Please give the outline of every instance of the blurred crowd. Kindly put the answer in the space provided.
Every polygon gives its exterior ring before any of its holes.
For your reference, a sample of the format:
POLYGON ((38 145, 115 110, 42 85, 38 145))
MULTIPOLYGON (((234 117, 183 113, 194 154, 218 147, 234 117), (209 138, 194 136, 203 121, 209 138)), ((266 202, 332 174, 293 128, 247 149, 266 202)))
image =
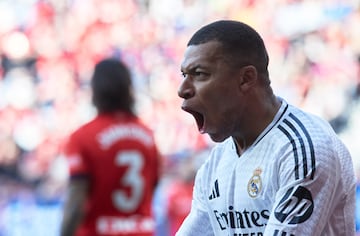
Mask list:
MULTIPOLYGON (((197 133, 192 117, 179 109, 181 101, 177 96, 177 87, 181 79, 180 66, 182 55, 190 35, 203 24, 219 19, 233 19, 243 21, 255 27, 264 38, 270 55, 270 74, 275 92, 289 101, 328 120, 349 148, 354 159, 355 166, 360 178, 360 147, 357 143, 360 129, 360 0, 154 0, 0 0, 0 7, 0 227, 4 222, 2 214, 11 202, 20 198, 47 204, 60 201, 63 195, 67 174, 61 154, 62 144, 70 132, 94 116, 94 109, 91 104, 89 82, 94 64, 103 57, 112 56, 122 58, 132 70, 138 104, 137 113, 153 129, 166 165, 160 196, 165 195, 165 201, 158 200, 160 205, 171 199, 186 205, 190 200, 175 199, 180 188, 191 184, 194 172, 203 158, 195 157, 212 146, 211 140, 197 133)), ((183 218, 178 211, 174 207, 160 214, 183 218)))

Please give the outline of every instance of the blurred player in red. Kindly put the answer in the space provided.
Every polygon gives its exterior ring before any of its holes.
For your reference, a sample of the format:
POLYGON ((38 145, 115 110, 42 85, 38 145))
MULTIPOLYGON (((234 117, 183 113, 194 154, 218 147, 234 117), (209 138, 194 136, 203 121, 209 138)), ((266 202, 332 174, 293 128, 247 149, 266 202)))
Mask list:
POLYGON ((101 235, 122 236, 126 235, 147 236, 154 235, 155 224, 152 212, 152 201, 153 193, 159 178, 159 154, 151 131, 138 119, 133 110, 134 101, 130 73, 127 67, 117 59, 105 59, 96 65, 92 79, 92 99, 98 113, 94 119, 77 130, 71 135, 64 151, 69 165, 70 179, 61 228, 61 236, 90 236, 101 235))
POLYGON ((167 212, 169 227, 169 236, 174 236, 177 231, 188 214, 189 214, 191 207, 193 188, 196 170, 192 157, 187 157, 178 164, 177 169, 176 177, 167 187, 167 212))

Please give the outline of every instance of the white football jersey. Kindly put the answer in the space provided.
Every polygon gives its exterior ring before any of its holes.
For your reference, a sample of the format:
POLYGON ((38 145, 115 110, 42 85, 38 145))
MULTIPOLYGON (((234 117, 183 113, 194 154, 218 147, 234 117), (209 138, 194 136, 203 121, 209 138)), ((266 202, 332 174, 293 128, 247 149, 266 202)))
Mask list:
POLYGON ((348 151, 328 123, 317 117, 299 110, 283 101, 280 109, 274 119, 251 146, 239 158, 233 138, 229 138, 213 148, 209 158, 197 172, 194 188, 192 207, 191 211, 178 231, 177 236, 202 236, 211 235, 244 236, 353 236, 355 232, 355 187, 356 181, 351 157, 348 151))

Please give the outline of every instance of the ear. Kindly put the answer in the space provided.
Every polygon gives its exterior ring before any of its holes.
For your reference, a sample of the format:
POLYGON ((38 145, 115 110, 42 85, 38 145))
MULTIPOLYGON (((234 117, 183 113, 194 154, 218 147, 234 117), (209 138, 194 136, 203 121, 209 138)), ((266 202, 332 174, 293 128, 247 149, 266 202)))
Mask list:
POLYGON ((241 72, 242 78, 239 85, 241 90, 243 91, 247 91, 253 87, 256 84, 258 77, 257 69, 252 65, 248 65, 241 68, 241 72))

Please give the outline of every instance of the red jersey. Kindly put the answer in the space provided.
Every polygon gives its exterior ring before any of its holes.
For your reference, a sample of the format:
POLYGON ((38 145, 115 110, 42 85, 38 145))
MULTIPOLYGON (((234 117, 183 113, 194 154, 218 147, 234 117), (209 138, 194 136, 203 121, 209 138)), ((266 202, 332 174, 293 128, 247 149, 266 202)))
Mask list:
POLYGON ((121 113, 117 116, 110 114, 101 114, 74 132, 70 137, 65 149, 65 153, 68 160, 71 178, 80 177, 87 177, 90 183, 90 191, 85 210, 85 217, 77 232, 77 236, 100 235, 129 235, 146 236, 153 235, 155 225, 152 213, 152 202, 153 192, 159 177, 159 168, 158 151, 155 144, 152 132, 134 116, 121 113))
POLYGON ((184 220, 189 213, 191 209, 192 196, 193 190, 193 182, 179 181, 175 181, 169 186, 168 193, 168 218, 170 231, 170 235, 175 235, 184 220))

